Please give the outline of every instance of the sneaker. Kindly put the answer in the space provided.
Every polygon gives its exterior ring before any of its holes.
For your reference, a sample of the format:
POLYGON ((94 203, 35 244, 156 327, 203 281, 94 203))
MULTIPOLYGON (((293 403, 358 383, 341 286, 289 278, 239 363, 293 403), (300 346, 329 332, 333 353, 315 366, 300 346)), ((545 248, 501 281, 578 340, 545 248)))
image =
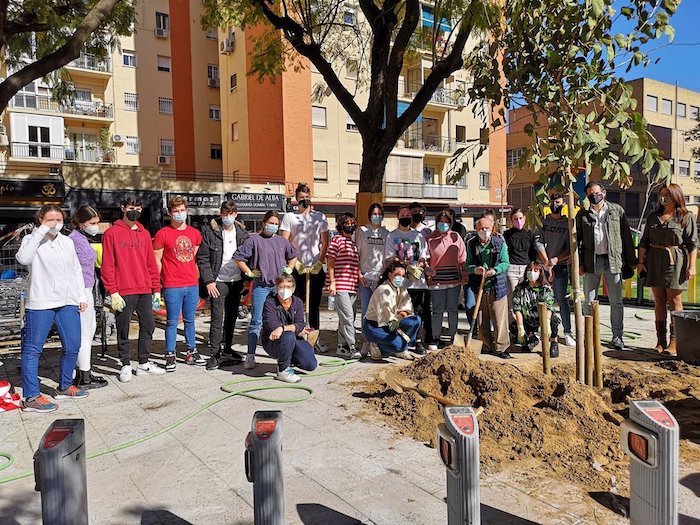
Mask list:
POLYGON ((418 355, 422 356, 427 354, 427 351, 421 342, 417 342, 414 349, 413 350, 409 350, 418 355))
POLYGON ((328 349, 327 345, 320 340, 318 340, 315 346, 315 350, 319 353, 327 353, 328 349))
POLYGON ((394 354, 394 357, 401 359, 408 360, 413 360, 416 358, 407 350, 400 352, 394 354))
POLYGON ((244 367, 246 369, 252 369, 256 367, 255 355, 251 354, 249 354, 245 356, 244 367))
POLYGON ((133 371, 130 365, 123 365, 120 371, 119 378, 120 383, 121 382, 130 382, 132 378, 133 372, 133 371))
POLYGON ((150 361, 144 364, 139 364, 136 370, 136 376, 145 375, 162 375, 166 373, 165 369, 161 368, 156 364, 150 361))
POLYGON ((367 342, 364 342, 362 347, 360 351, 361 359, 370 355, 370 343, 366 341, 367 342))
POLYGON ((381 361, 383 358, 381 351, 376 343, 369 343, 369 354, 373 360, 377 361, 381 361))
POLYGON ((623 351, 627 349, 626 348, 622 337, 618 335, 619 336, 613 336, 611 343, 613 347, 617 350, 623 351))
MULTIPOLYGON (((218 354, 214 353, 216 354, 211 355, 209 359, 206 361, 206 365, 205 366, 206 370, 213 370, 218 368, 221 362, 221 359, 218 354)), ((166 367, 167 369, 167 364, 166 367)))
POLYGON ((356 350, 358 349, 353 345, 351 345, 349 349, 349 355, 350 359, 361 359, 363 356, 361 352, 361 351, 356 350))
POLYGON ((206 364, 206 360, 195 350, 193 351, 189 351, 186 355, 185 359, 185 363, 189 365, 203 366, 206 364))
POLYGON ((173 351, 172 353, 167 353, 166 355, 165 368, 166 372, 174 372, 176 369, 176 355, 173 351))
POLYGON ((428 345, 428 351, 433 352, 438 350, 438 344, 434 342, 433 342, 428 345))
POLYGON ((559 351, 558 342, 554 341, 553 341, 551 342, 550 343, 550 357, 553 358, 557 358, 559 355, 559 351))
POLYGON ((22 402, 22 410, 28 412, 44 412, 46 413, 56 411, 58 408, 58 404, 50 402, 47 398, 42 395, 40 395, 30 399, 28 398, 22 402))
POLYGON ((564 336, 564 344, 565 346, 574 347, 576 346, 576 341, 573 337, 571 333, 565 333, 564 336))
POLYGON ((507 351, 503 351, 505 352, 497 352, 495 355, 500 358, 505 360, 513 358, 509 352, 507 351))
POLYGON ((286 369, 287 370, 278 371, 277 375, 277 379, 284 382, 289 383, 297 383, 301 381, 301 379, 295 372, 291 366, 286 369))
POLYGON ((340 357, 350 357, 351 353, 350 354, 350 349, 341 344, 339 344, 336 351, 336 355, 340 357))
POLYGON ((80 399, 88 397, 89 392, 74 385, 70 385, 69 387, 63 390, 57 389, 54 395, 54 399, 80 399))

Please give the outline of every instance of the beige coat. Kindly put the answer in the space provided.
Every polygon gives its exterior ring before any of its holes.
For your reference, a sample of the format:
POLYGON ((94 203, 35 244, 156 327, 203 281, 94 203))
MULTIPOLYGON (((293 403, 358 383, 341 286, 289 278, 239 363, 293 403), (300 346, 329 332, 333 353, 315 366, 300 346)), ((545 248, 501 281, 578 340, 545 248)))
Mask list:
POLYGON ((385 282, 376 288, 372 295, 368 305, 365 317, 368 320, 375 321, 379 327, 386 326, 393 319, 399 320, 398 312, 405 311, 413 315, 413 306, 408 291, 403 287, 396 289, 390 282, 385 282))

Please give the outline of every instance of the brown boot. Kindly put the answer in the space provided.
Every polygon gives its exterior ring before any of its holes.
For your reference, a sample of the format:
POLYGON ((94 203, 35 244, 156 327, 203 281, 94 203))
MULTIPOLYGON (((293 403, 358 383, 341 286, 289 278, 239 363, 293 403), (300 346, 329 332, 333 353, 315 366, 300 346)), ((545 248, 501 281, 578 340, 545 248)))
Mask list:
POLYGON ((657 344, 654 348, 655 352, 661 353, 665 350, 668 345, 667 340, 666 321, 656 321, 657 344))
POLYGON ((677 355, 676 346, 676 340, 675 336, 674 325, 671 321, 670 330, 669 346, 666 349, 666 353, 673 355, 677 355))

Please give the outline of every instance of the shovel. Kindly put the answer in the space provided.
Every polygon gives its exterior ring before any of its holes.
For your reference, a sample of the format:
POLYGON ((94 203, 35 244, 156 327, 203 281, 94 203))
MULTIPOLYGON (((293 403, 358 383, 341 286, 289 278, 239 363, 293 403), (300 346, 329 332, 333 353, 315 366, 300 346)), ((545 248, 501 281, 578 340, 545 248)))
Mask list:
POLYGON ((406 391, 414 391, 418 393, 423 397, 428 397, 434 399, 443 405, 450 406, 456 406, 460 404, 459 402, 421 389, 416 382, 402 376, 392 375, 388 375, 384 370, 379 373, 379 378, 391 388, 391 389, 400 394, 406 391))
POLYGON ((467 349, 472 351, 478 355, 481 353, 483 342, 477 339, 473 339, 473 335, 476 329, 479 311, 486 279, 486 268, 484 270, 477 296, 471 323, 471 327, 469 331, 467 339, 465 344, 463 336, 456 333, 454 342, 455 346, 467 349))
POLYGON ((306 278, 305 287, 306 292, 305 297, 305 306, 306 326, 308 331, 305 336, 312 348, 316 346, 317 341, 320 334, 319 330, 310 330, 309 320, 310 310, 310 273, 308 268, 305 274, 306 278))

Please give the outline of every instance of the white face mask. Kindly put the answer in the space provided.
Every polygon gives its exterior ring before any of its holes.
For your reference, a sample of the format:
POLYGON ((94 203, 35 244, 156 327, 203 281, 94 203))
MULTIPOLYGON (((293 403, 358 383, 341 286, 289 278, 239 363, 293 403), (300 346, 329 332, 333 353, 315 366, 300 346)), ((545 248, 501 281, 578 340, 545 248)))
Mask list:
POLYGON ((533 282, 538 281, 539 277, 540 277, 540 273, 536 271, 529 271, 531 272, 527 272, 527 277, 529 281, 533 282))
POLYGON ((56 224, 53 228, 53 230, 57 233, 61 232, 64 226, 64 223, 62 222, 58 222, 60 223, 56 223, 56 224))
POLYGON ((277 292, 279 297, 283 300, 287 300, 288 299, 293 295, 293 291, 291 289, 287 288, 278 288, 277 292))
POLYGON ((477 232, 479 237, 482 241, 486 241, 486 240, 490 239, 491 235, 491 231, 487 230, 483 230, 485 231, 479 231, 477 232))
POLYGON ((99 225, 95 224, 87 224, 83 229, 86 233, 93 236, 98 234, 100 230, 99 229, 99 225))

